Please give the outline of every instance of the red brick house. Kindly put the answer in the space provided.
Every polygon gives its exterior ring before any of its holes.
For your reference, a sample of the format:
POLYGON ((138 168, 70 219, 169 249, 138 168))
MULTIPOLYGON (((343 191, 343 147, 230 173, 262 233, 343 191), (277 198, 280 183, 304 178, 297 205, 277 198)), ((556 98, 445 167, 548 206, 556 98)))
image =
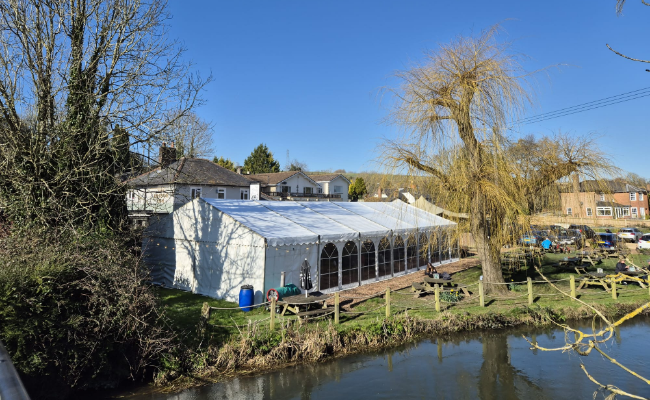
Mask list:
POLYGON ((561 194, 562 213, 566 215, 580 218, 611 219, 644 219, 649 213, 648 190, 634 186, 624 182, 616 181, 609 181, 602 183, 590 180, 578 183, 579 191, 573 190, 561 194))

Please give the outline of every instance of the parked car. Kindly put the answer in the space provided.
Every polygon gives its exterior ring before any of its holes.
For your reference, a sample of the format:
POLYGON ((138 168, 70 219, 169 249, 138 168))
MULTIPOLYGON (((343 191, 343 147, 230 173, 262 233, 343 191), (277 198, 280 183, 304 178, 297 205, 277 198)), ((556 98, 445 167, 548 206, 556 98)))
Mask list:
POLYGON ((590 227, 586 225, 579 225, 571 224, 568 229, 574 229, 580 231, 581 235, 585 237, 586 238, 591 239, 595 237, 596 236, 596 232, 590 227))
POLYGON ((643 236, 643 233, 637 228, 620 228, 618 232, 617 233, 618 238, 623 242, 627 240, 631 241, 635 243, 643 236))
POLYGON ((618 238, 615 234, 611 233, 597 233, 595 239, 596 244, 598 247, 610 250, 615 250, 618 242, 618 238))
POLYGON ((644 234, 638 241, 637 245, 637 249, 650 249, 650 234, 644 234))
POLYGON ((582 237, 581 232, 575 229, 569 229, 567 230, 563 230, 559 232, 556 242, 563 245, 576 245, 581 247, 582 243, 582 237))
POLYGON ((519 240, 519 244, 524 245, 531 245, 536 246, 541 244, 541 243, 544 239, 542 236, 537 233, 532 233, 530 234, 525 234, 521 236, 519 240))

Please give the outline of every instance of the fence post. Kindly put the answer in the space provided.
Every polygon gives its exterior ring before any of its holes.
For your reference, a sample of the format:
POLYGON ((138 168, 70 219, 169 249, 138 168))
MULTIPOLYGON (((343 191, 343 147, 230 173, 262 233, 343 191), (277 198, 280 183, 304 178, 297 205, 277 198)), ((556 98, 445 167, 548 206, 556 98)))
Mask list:
POLYGON ((336 292, 335 295, 334 303, 335 311, 335 324, 339 325, 339 292, 336 292))
POLYGON ((479 280, 478 285, 479 291, 480 305, 481 307, 485 307, 485 300, 484 295, 483 282, 479 280))
POLYGON ((570 287, 572 299, 572 301, 575 301, 576 295, 575 277, 572 275, 570 278, 570 287))
POLYGON ((274 330, 275 326, 275 316, 276 308, 275 297, 273 297, 271 301, 270 320, 270 330, 274 330))
POLYGON ((612 290, 612 299, 616 300, 617 299, 616 282, 617 281, 612 280, 611 284, 612 290))
POLYGON ((438 285, 436 285, 435 290, 435 308, 437 312, 440 312, 440 289, 438 285))
POLYGON ((386 293, 386 318, 390 317, 390 288, 387 288, 386 293))
POLYGON ((531 305, 533 304, 533 295, 532 280, 529 276, 527 279, 528 293, 528 304, 531 305))

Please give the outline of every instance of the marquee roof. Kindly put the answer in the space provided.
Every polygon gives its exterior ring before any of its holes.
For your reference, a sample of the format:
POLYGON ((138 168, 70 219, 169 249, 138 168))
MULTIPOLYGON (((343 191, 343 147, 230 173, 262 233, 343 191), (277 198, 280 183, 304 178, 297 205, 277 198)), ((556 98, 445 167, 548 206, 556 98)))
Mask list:
POLYGON ((330 202, 268 202, 263 201, 203 199, 201 200, 226 214, 266 239, 269 246, 293 245, 323 241, 345 241, 357 239, 383 237, 394 233, 401 234, 410 232, 432 230, 438 227, 446 227, 455 225, 455 223, 407 204, 330 202))

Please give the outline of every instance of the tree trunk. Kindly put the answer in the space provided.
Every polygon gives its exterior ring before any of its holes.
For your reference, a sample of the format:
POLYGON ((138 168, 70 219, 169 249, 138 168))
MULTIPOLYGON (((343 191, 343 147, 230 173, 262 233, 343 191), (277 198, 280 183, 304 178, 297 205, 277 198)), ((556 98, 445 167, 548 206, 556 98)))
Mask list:
POLYGON ((486 216, 484 212, 483 201, 483 195, 477 194, 472 202, 470 221, 470 228, 474 238, 479 258, 481 262, 483 274, 484 287, 487 294, 503 294, 507 293, 507 289, 502 273, 500 258, 500 245, 491 237, 486 216))

